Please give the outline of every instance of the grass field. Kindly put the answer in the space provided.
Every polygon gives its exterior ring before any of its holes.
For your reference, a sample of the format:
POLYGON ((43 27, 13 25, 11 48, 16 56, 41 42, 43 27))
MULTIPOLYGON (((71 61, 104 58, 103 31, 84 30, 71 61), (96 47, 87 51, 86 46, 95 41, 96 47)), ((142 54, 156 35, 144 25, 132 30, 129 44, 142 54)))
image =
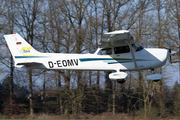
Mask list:
MULTIPOLYGON (((11 119, 21 120, 24 119, 33 119, 40 120, 44 119, 48 120, 59 119, 75 119, 73 120, 82 119, 80 120, 85 119, 96 119, 98 120, 103 119, 114 120, 112 119, 125 120, 144 120, 144 117, 142 116, 131 116, 127 114, 117 113, 119 114, 114 115, 113 116, 111 112, 108 112, 104 113, 95 115, 97 114, 85 114, 87 113, 72 115, 52 115, 42 114, 26 115, 14 115, 10 116, 4 115, 0 115, 0 118, 1 120, 6 119, 4 120, 11 119)), ((162 118, 150 116, 149 116, 145 119, 150 120, 179 120, 180 118, 180 117, 170 117, 162 118)))
POLYGON ((108 112, 101 114, 88 114, 82 113, 84 114, 68 115, 52 115, 42 114, 26 115, 14 115, 10 116, 4 115, 0 115, 0 119, 14 119, 18 120, 23 119, 38 119, 36 120, 43 119, 51 120, 54 119, 76 119, 74 120, 81 119, 123 119, 121 120, 135 119, 139 120, 140 119, 144 119, 140 117, 134 117, 130 116, 127 114, 123 114, 119 113, 115 115, 112 115, 112 113, 108 112))

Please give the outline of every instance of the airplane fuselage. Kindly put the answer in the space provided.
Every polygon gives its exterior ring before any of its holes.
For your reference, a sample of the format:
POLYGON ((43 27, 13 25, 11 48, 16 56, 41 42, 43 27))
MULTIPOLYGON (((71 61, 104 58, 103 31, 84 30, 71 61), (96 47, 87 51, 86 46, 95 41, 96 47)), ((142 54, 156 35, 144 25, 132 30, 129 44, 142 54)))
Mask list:
MULTIPOLYGON (((35 69, 58 70, 85 70, 106 71, 116 71, 108 75, 111 80, 116 80, 120 83, 123 83, 128 78, 128 74, 122 71, 131 71, 148 69, 152 69, 163 66, 167 60, 169 55, 169 51, 165 49, 153 48, 145 48, 138 43, 134 41, 133 36, 126 30, 120 30, 118 31, 111 32, 104 34, 104 35, 100 42, 100 44, 98 49, 87 54, 79 54, 57 53, 41 53, 37 51, 26 41, 18 34, 14 34, 4 35, 5 38, 11 53, 15 62, 15 67, 23 67, 31 69, 35 69)), ((158 80, 162 79, 162 74, 154 74, 147 76, 147 80, 158 80)))
POLYGON ((31 64, 27 67, 33 69, 46 69, 67 70, 99 70, 99 71, 103 70, 111 71, 115 70, 128 71, 134 70, 147 69, 156 68, 165 64, 166 60, 168 56, 168 51, 165 49, 157 49, 159 48, 153 49, 150 48, 146 49, 145 48, 140 51, 134 52, 135 58, 136 58, 136 62, 138 67, 136 68, 133 61, 131 53, 114 54, 110 55, 98 55, 97 52, 93 54, 74 54, 54 53, 40 53, 35 55, 31 54, 23 54, 23 56, 15 56, 16 60, 20 62, 20 61, 30 63, 43 63, 41 64, 31 64))

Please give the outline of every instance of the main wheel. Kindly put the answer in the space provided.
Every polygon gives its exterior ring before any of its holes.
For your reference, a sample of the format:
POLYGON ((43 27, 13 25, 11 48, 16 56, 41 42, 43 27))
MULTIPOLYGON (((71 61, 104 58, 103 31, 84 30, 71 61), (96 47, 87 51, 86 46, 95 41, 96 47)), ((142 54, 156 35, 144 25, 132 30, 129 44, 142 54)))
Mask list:
POLYGON ((126 81, 123 79, 118 79, 117 82, 121 84, 122 84, 126 81))

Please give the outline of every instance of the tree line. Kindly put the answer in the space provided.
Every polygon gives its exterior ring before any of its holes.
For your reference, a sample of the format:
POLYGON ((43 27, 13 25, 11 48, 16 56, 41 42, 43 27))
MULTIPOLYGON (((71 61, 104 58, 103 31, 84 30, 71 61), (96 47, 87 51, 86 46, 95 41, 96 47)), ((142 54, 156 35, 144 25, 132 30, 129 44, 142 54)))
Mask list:
MULTIPOLYGON (((0 53, 1 73, 3 77, 0 86, 0 96, 5 96, 0 99, 1 106, 0 112, 4 114, 39 113, 72 114, 77 114, 83 112, 89 113, 93 112, 97 114, 108 111, 113 111, 112 106, 112 83, 108 78, 108 72, 98 71, 76 71, 66 70, 54 71, 36 70, 15 68, 14 63, 3 36, 5 34, 11 34, 15 32, 19 33, 22 37, 36 49, 41 52, 58 53, 78 53, 82 54, 90 52, 98 47, 98 43, 101 39, 104 33, 116 30, 130 30, 136 41, 146 47, 151 47, 170 48, 175 51, 180 52, 180 2, 176 0, 91 0, 6 0, 0 0, 0 14, 1 18, 0 31, 1 36, 0 53)), ((128 72, 130 78, 123 84, 115 83, 116 112, 128 113, 135 116, 140 111, 145 117, 152 114, 163 117, 170 115, 179 115, 180 106, 178 106, 179 102, 179 84, 177 81, 172 90, 167 87, 166 79, 156 82, 147 82, 145 76, 151 72, 147 70, 133 72, 128 72)), ((169 64, 164 66, 155 70, 157 73, 161 73, 165 75, 173 71, 164 71, 169 64)), ((177 70, 180 70, 180 64, 177 63, 177 70)), ((176 78, 178 82, 180 78, 176 78)))

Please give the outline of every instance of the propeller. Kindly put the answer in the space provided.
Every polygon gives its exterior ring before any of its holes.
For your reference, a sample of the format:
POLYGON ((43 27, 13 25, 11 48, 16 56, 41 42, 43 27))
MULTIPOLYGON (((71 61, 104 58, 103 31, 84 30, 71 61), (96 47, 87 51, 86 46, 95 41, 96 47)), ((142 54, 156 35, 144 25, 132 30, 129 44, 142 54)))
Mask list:
POLYGON ((175 51, 171 50, 171 48, 168 49, 169 53, 169 59, 171 64, 174 63, 179 62, 179 57, 178 56, 180 55, 178 51, 175 51))
POLYGON ((169 56, 171 65, 172 63, 172 55, 171 57, 172 53, 171 55, 172 51, 171 49, 170 46, 168 50, 170 55, 169 56))
MULTIPOLYGON (((178 56, 177 45, 172 45, 171 39, 170 41, 169 39, 168 44, 169 48, 165 47, 163 48, 168 49, 169 53, 169 61, 171 64, 174 63, 178 62, 179 59, 177 60, 178 57, 176 56, 178 56), (170 48, 173 48, 173 51, 172 49, 170 48), (174 50, 175 49, 175 52, 174 50)), ((180 56, 180 51, 179 54, 180 56)))
POLYGON ((173 55, 171 47, 169 45, 169 48, 165 47, 164 48, 168 50, 169 54, 169 60, 171 64, 173 63, 172 58, 172 53, 173 55))

